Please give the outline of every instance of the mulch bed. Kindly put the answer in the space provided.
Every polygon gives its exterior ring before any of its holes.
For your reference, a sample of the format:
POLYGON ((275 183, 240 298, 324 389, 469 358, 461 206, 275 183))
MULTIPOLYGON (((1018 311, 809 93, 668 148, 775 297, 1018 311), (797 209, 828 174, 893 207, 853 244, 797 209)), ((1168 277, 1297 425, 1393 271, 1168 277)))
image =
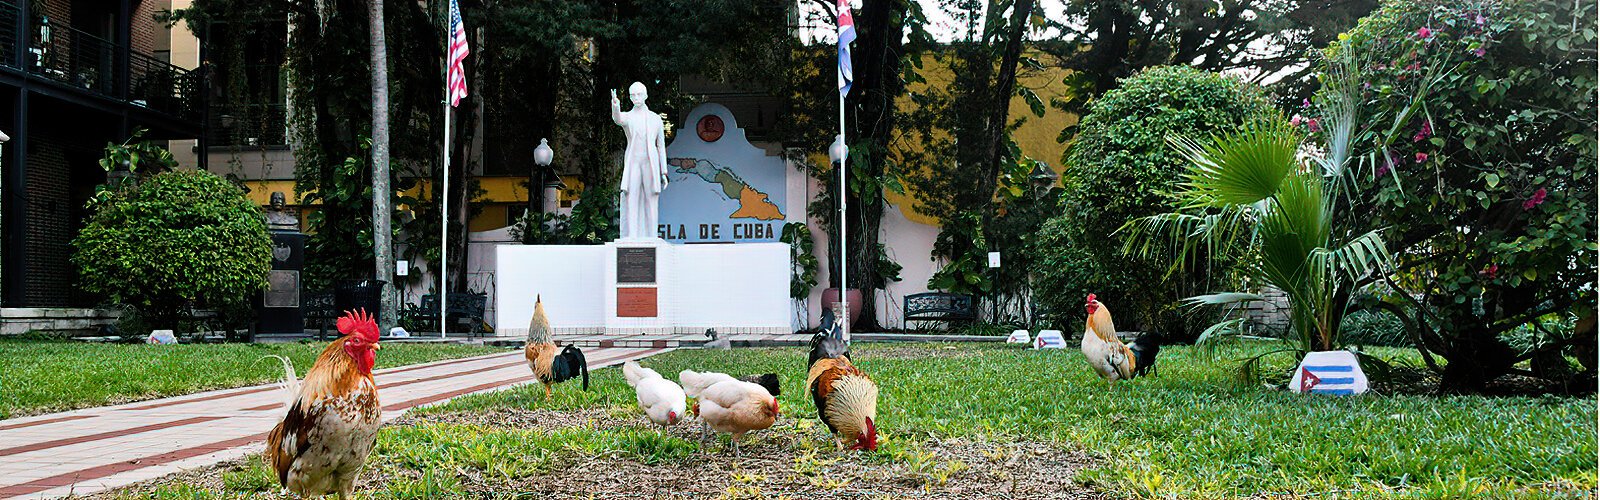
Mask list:
MULTIPOLYGON (((858 452, 840 452, 826 442, 825 431, 819 423, 785 418, 771 429, 746 435, 740 443, 742 454, 736 457, 724 437, 682 460, 651 465, 621 456, 574 456, 550 472, 517 479, 489 477, 476 470, 454 471, 462 489, 473 498, 825 498, 868 499, 889 498, 1076 499, 1104 497, 1073 480, 1078 470, 1093 464, 1087 454, 1044 442, 929 438, 923 441, 915 458, 892 461, 858 452)), ((435 423, 476 425, 493 428, 550 430, 583 427, 602 429, 639 426, 644 418, 633 408, 601 408, 567 411, 503 408, 485 411, 408 415, 388 425, 435 423)), ((186 483, 208 491, 223 492, 222 472, 245 470, 251 457, 130 486, 89 498, 124 498, 147 493, 160 486, 186 483)), ((388 468, 385 472, 368 466, 358 484, 357 491, 376 491, 393 479, 422 477, 425 471, 388 468)), ((684 422, 666 431, 688 440, 699 440, 700 428, 697 422, 684 422)), ((256 494, 254 498, 288 498, 275 492, 256 494)))

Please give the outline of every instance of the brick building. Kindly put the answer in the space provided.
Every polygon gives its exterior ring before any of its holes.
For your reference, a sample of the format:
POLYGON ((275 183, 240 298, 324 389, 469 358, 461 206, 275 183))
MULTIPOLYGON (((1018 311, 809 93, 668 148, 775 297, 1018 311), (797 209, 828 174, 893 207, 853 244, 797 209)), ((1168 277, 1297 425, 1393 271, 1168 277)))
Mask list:
POLYGON ((166 25, 156 21, 155 14, 173 7, 171 0, 0 0, 0 130, 11 137, 0 152, 0 181, 3 252, 0 256, 0 325, 5 333, 35 328, 52 329, 55 324, 104 314, 85 309, 96 304, 75 288, 75 271, 68 259, 71 241, 84 224, 85 202, 107 175, 97 164, 107 142, 122 142, 137 129, 147 129, 146 138, 161 140, 196 140, 202 135, 205 112, 197 46, 173 48, 166 25))

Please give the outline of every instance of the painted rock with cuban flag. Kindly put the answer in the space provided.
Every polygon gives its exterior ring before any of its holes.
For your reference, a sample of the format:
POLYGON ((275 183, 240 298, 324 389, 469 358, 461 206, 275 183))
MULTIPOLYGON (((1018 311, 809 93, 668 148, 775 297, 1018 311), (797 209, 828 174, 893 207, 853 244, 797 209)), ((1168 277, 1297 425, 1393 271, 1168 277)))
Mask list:
POLYGON ((1361 394, 1367 391, 1369 387, 1368 379, 1360 367, 1356 356, 1352 351, 1315 351, 1306 355, 1290 379, 1289 388, 1293 391, 1303 393, 1341 395, 1361 394))
POLYGON ((1062 332, 1058 330, 1041 330, 1034 342, 1034 349, 1065 349, 1067 345, 1062 332))
POLYGON ((1028 330, 1018 329, 1019 330, 1014 330, 1006 340, 1006 343, 1011 344, 1030 344, 1030 334, 1028 330))

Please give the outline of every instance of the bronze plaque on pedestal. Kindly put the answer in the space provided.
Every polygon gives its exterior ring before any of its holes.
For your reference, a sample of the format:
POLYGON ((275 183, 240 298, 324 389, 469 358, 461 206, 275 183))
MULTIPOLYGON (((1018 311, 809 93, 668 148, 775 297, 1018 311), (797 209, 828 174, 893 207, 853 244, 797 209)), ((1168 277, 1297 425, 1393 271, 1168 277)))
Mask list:
POLYGON ((617 288, 617 317, 657 317, 657 288, 643 287, 617 288))
POLYGON ((656 247, 641 247, 639 248, 617 248, 617 283, 656 283, 656 247))

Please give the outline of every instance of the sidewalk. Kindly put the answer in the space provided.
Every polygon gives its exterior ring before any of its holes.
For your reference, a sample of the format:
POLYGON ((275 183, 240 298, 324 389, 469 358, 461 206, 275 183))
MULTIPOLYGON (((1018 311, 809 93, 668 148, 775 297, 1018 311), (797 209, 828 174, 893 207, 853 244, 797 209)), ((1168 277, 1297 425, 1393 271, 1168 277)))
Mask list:
MULTIPOLYGON (((282 415, 284 395, 276 384, 216 391, 134 403, 0 421, 0 498, 48 498, 92 493, 260 452, 267 433, 282 415)), ((497 390, 532 380, 521 351, 393 368, 375 372, 385 422, 412 408, 441 402, 460 395, 497 390)), ((591 370, 653 355, 670 349, 656 348, 591 348, 586 351, 591 370)))

